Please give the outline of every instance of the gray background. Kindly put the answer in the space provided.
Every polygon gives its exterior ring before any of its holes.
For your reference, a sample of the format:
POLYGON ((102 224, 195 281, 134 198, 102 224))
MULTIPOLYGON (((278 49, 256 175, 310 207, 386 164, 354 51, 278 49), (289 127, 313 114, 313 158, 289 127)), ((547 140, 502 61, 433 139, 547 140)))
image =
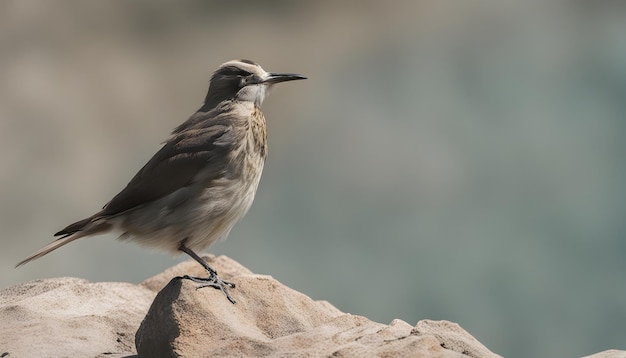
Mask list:
POLYGON ((626 201, 626 21, 624 1, 508 1, 496 0, 379 2, 109 1, 17 1, 0 2, 0 288, 43 277, 72 276, 93 280, 139 282, 182 260, 113 240, 114 235, 81 240, 15 271, 14 263, 50 241, 55 231, 96 211, 125 185, 173 129, 201 105, 210 75, 219 64, 234 58, 249 58, 262 64, 266 70, 302 73, 311 79, 278 86, 264 105, 269 127, 269 157, 254 207, 225 242, 210 248, 213 253, 228 255, 258 273, 268 274, 316 299, 326 299, 344 311, 387 323, 398 317, 414 325, 419 319, 446 319, 459 323, 492 350, 507 357, 576 357, 611 348, 626 349, 625 223, 626 201))

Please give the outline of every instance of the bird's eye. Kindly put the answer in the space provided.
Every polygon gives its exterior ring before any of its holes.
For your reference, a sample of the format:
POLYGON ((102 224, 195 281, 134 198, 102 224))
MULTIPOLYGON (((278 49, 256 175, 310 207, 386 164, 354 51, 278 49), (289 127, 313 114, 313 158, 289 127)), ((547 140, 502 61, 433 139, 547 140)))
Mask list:
POLYGON ((252 75, 252 73, 250 72, 245 71, 241 71, 238 75, 240 77, 247 77, 252 75))

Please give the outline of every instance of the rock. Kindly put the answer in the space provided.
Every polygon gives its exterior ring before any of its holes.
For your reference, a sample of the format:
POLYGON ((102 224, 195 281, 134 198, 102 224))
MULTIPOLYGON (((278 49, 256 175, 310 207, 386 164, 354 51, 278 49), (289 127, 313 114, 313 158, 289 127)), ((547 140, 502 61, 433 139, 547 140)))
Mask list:
MULTIPOLYGON (((0 358, 28 357, 136 357, 137 351, 141 357, 283 356, 308 357, 326 356, 343 357, 373 356, 432 357, 498 357, 454 322, 422 320, 414 327, 401 320, 394 320, 389 325, 373 322, 364 317, 343 313, 326 301, 316 301, 283 285, 271 277, 254 274, 230 258, 207 256, 207 260, 218 270, 223 278, 234 281, 238 286, 230 291, 237 304, 231 304, 220 291, 210 288, 197 289, 197 284, 179 277, 186 274, 202 276, 206 274, 198 264, 190 260, 175 266, 137 285, 126 283, 92 283, 78 278, 59 278, 33 281, 0 290, 0 358)), ((626 357, 625 351, 605 351, 589 357, 626 357)))
POLYGON ((601 352, 595 354, 583 357, 584 358, 626 358, 626 351, 614 350, 609 350, 601 352))
MULTIPOLYGON (((139 356, 154 357, 273 356, 323 356, 346 357, 369 356, 454 357, 498 357, 457 325, 449 322, 420 321, 415 328, 402 320, 395 320, 389 325, 373 322, 364 317, 343 313, 326 301, 316 301, 283 285, 271 277, 253 274, 235 262, 224 257, 217 259, 206 257, 224 279, 232 280, 238 286, 230 292, 237 302, 234 306, 226 299, 221 291, 210 288, 196 289, 197 284, 179 277, 172 280, 160 291, 136 334, 136 345, 139 356)), ((147 286, 158 289, 173 275, 180 276, 186 274, 203 277, 204 271, 198 266, 184 263, 165 272, 165 277, 157 276, 145 282, 147 286)))
POLYGON ((72 278, 55 278, 51 279, 32 281, 1 290, 0 295, 0 356, 9 358, 18 357, 94 357, 103 355, 107 357, 124 356, 135 353, 133 336, 156 293, 142 286, 125 283, 108 282, 104 283, 92 283, 82 279, 72 278))

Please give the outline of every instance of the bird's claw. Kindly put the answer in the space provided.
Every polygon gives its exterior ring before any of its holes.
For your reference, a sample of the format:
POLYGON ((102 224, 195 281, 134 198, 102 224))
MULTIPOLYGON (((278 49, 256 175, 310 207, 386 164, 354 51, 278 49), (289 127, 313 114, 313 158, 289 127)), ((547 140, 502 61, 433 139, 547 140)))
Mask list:
POLYGON ((217 275, 210 275, 208 278, 194 277, 186 275, 181 278, 187 279, 200 284, 196 289, 200 289, 206 287, 212 287, 216 289, 220 289, 231 303, 235 304, 236 302, 231 296, 228 291, 228 288, 235 288, 235 284, 231 281, 223 280, 217 275))

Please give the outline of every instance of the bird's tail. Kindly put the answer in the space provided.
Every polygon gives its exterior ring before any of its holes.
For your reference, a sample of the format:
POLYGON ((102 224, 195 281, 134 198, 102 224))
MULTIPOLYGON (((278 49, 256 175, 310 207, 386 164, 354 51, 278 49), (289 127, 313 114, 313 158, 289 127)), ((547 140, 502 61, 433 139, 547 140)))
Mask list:
POLYGON ((102 232, 108 230, 111 226, 105 221, 97 221, 94 216, 79 221, 68 226, 64 229, 56 233, 55 236, 61 236, 61 237, 34 253, 17 264, 16 268, 21 266, 31 261, 41 257, 58 248, 80 238, 102 232))
POLYGON ((94 216, 81 220, 69 225, 63 229, 53 235, 56 236, 62 236, 56 241, 61 240, 74 234, 80 231, 84 231, 90 223, 94 220, 94 216))
POLYGON ((82 232, 76 232, 76 233, 57 239, 18 263, 16 266, 16 268, 21 266, 35 259, 39 258, 60 247, 82 237, 86 235, 82 232))

